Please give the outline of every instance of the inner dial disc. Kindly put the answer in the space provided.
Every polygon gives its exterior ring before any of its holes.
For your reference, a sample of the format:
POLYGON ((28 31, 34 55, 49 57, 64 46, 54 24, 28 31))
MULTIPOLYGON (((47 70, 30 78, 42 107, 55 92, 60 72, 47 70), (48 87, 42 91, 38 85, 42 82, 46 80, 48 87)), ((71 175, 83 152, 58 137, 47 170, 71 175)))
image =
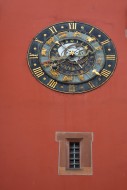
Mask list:
POLYGON ((58 72, 64 75, 68 75, 70 76, 74 75, 75 77, 81 74, 83 74, 87 72, 93 67, 95 58, 92 47, 85 43, 80 40, 74 39, 68 39, 66 40, 60 41, 60 45, 56 45, 51 49, 50 53, 50 57, 52 60, 52 56, 54 59, 54 55, 58 55, 55 57, 65 57, 65 59, 61 59, 59 62, 57 69, 58 72), (91 55, 87 56, 86 55, 86 54, 89 48, 89 52, 91 52, 91 55))
POLYGON ((91 42, 88 41, 89 37, 89 36, 85 34, 81 34, 81 35, 77 37, 76 35, 74 38, 74 32, 66 32, 66 35, 61 39, 59 34, 55 35, 53 41, 50 45, 50 46, 46 43, 43 45, 42 50, 45 49, 49 52, 47 56, 44 56, 40 55, 40 59, 41 65, 44 71, 51 77, 55 79, 57 79, 57 81, 65 83, 70 82, 68 83, 75 84, 85 82, 91 79, 97 75, 93 72, 94 68, 99 73, 102 69, 105 63, 104 55, 102 50, 98 51, 95 51, 96 47, 100 45, 99 44, 96 40, 91 42), (99 65, 98 62, 101 57, 101 62, 99 65))

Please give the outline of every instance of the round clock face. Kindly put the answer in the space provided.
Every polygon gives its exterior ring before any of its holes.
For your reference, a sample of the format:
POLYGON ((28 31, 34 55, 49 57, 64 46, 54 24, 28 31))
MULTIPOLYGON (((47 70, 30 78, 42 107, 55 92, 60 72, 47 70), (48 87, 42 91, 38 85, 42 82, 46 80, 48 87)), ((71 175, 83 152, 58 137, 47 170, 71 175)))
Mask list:
POLYGON ((59 91, 65 93, 78 93, 87 92, 95 89, 105 83, 110 77, 114 71, 116 65, 117 57, 115 48, 113 43, 111 39, 103 32, 97 28, 88 24, 77 22, 64 22, 62 23, 58 23, 43 30, 38 34, 35 37, 30 45, 28 52, 28 63, 32 73, 34 77, 46 86, 54 90, 59 91))

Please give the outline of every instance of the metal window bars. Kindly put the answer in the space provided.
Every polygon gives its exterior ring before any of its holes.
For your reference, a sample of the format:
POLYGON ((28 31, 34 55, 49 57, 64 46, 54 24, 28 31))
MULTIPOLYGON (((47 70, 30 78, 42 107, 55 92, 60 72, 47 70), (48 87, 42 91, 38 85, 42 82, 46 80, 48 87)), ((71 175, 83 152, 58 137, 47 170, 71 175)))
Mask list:
POLYGON ((69 156, 70 154, 69 163, 69 168, 72 169, 79 169, 80 167, 80 142, 70 142, 69 145, 69 156))

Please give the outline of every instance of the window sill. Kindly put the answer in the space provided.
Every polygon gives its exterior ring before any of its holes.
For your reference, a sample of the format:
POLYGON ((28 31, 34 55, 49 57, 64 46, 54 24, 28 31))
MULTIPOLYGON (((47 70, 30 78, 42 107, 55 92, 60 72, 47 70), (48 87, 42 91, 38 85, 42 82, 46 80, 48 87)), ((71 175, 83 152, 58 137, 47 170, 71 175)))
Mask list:
POLYGON ((67 169, 64 167, 59 167, 59 175, 93 175, 93 172, 91 167, 85 167, 81 169, 67 169))

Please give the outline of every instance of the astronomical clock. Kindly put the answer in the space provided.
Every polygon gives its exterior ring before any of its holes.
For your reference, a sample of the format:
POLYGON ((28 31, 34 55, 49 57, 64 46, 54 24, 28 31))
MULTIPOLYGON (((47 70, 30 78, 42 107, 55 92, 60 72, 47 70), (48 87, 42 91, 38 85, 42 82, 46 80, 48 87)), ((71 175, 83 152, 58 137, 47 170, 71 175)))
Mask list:
POLYGON ((112 41, 106 34, 96 27, 90 25, 85 23, 77 22, 71 21, 73 22, 64 22, 58 23, 48 27, 35 36, 30 44, 27 57, 28 57, 28 61, 29 67, 34 77, 42 84, 51 89, 57 91, 65 93, 81 93, 90 91, 95 89, 99 87, 103 84, 110 78, 114 71, 116 66, 117 58, 116 50, 112 41))

